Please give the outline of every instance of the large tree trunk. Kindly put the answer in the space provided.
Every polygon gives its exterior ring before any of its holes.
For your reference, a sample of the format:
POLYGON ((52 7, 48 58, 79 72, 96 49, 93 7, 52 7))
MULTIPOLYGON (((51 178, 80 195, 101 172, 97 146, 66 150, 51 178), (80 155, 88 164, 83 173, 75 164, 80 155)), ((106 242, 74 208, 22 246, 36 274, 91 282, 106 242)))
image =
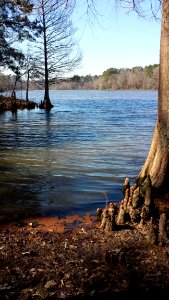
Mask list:
POLYGON ((160 54, 160 59, 159 82, 158 105, 158 114, 154 134, 152 142, 148 156, 144 165, 138 177, 140 180, 150 174, 152 185, 158 191, 164 191, 169 190, 169 0, 162 0, 162 16, 161 31, 160 54))

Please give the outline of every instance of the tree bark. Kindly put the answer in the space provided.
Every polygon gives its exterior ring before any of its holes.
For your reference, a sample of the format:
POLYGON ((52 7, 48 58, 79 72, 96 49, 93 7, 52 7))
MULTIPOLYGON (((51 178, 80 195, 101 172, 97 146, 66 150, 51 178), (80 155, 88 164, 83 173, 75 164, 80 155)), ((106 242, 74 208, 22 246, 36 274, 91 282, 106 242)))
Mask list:
POLYGON ((19 78, 16 74, 14 86, 12 92, 11 97, 14 102, 16 99, 16 85, 19 78))
POLYGON ((159 80, 158 103, 158 112, 156 124, 151 146, 150 150, 144 165, 138 177, 141 180, 145 178, 149 175, 152 183, 152 187, 157 191, 169 191, 169 0, 162 0, 162 13, 161 30, 160 53, 160 59, 159 80))
POLYGON ((30 74, 30 70, 28 69, 27 75, 27 79, 26 92, 26 101, 29 101, 28 92, 29 94, 29 86, 30 74))
POLYGON ((45 14, 44 1, 42 0, 42 9, 43 25, 43 31, 44 47, 44 56, 45 72, 45 85, 44 102, 44 108, 48 109, 52 109, 50 108, 54 105, 51 105, 49 94, 49 84, 48 67, 48 57, 47 48, 46 31, 46 27, 45 14))
POLYGON ((166 215, 167 214, 163 213, 160 215, 159 226, 159 237, 158 235, 159 245, 162 246, 163 246, 167 240, 167 236, 166 225, 166 215))

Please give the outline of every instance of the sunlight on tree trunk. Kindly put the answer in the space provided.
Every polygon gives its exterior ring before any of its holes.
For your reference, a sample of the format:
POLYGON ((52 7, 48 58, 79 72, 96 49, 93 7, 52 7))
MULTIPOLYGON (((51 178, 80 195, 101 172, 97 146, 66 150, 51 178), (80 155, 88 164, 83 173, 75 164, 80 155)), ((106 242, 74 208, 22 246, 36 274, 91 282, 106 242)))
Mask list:
POLYGON ((161 32, 160 55, 159 85, 158 104, 158 114, 154 134, 152 142, 148 156, 144 165, 138 177, 141 180, 148 175, 150 175, 153 187, 159 191, 168 191, 169 167, 169 0, 163 0, 162 5, 162 15, 161 32))

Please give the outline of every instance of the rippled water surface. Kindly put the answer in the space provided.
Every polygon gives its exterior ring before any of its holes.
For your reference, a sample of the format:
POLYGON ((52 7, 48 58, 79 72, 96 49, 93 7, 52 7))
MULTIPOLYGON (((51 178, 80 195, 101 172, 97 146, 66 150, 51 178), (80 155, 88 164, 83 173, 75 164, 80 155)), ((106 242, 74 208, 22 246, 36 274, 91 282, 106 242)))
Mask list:
MULTIPOLYGON (((50 91, 51 101, 54 106, 50 112, 43 111, 37 108, 31 111, 23 110, 18 110, 16 114, 9 112, 0 115, 0 215, 16 215, 35 214, 59 216, 67 214, 77 214, 94 213, 97 207, 105 204, 106 197, 109 201, 119 201, 122 197, 121 188, 125 177, 129 177, 133 182, 144 162, 150 146, 155 124, 157 109, 157 91, 50 91)), ((30 91, 30 99, 39 103, 43 98, 43 91, 30 91)), ((20 91, 17 97, 21 97, 20 91)), ((24 97, 24 91, 21 96, 24 97)))

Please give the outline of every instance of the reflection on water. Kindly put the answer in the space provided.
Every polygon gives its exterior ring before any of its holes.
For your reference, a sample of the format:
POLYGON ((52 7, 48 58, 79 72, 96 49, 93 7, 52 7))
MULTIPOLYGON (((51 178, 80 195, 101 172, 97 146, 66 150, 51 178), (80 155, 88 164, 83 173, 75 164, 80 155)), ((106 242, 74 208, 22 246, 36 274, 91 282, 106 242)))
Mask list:
MULTIPOLYGON (((37 108, 31 111, 19 110, 14 114, 6 112, 0 116, 0 209, 1 215, 38 213, 44 215, 62 215, 68 213, 74 213, 83 214, 87 212, 94 213, 97 206, 103 206, 105 202, 105 194, 110 200, 119 201, 122 197, 121 188, 125 177, 128 176, 134 181, 146 157, 151 141, 155 123, 157 107, 157 91, 51 91, 51 99, 54 107, 49 113, 37 108)), ((43 91, 32 91, 30 98, 39 103, 43 95, 43 91)))

